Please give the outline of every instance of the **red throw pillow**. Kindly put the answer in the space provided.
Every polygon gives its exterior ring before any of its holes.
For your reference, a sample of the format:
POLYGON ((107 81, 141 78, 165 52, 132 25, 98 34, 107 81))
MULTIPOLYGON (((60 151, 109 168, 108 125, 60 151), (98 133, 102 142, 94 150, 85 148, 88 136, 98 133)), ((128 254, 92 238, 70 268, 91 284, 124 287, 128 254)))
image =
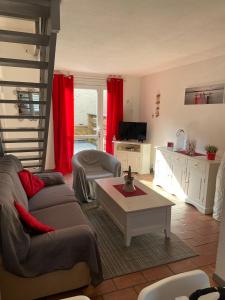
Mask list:
POLYGON ((30 198, 33 196, 42 189, 45 185, 43 180, 42 180, 37 176, 33 175, 30 171, 26 170, 21 170, 23 171, 18 172, 19 177, 25 191, 29 199, 30 198))
POLYGON ((35 232, 38 233, 44 233, 54 231, 56 230, 52 227, 42 223, 39 221, 33 216, 21 205, 17 202, 15 200, 14 205, 22 221, 31 229, 35 232))

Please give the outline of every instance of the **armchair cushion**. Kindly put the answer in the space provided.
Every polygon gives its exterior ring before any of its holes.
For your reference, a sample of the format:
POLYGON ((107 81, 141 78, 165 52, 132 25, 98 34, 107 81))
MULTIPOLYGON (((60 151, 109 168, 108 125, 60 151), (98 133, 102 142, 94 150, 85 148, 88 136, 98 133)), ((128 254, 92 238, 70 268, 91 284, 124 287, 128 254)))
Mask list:
POLYGON ((101 167, 95 167, 95 168, 87 170, 86 172, 86 176, 87 180, 92 180, 104 178, 113 177, 113 173, 101 167))

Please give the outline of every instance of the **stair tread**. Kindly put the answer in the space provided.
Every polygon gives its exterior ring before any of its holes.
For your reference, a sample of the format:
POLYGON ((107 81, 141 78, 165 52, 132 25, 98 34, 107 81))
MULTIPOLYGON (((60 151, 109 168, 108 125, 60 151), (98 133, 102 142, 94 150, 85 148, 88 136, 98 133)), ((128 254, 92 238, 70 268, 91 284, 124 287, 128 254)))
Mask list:
POLYGON ((44 142, 44 138, 6 138, 8 139, 3 139, 2 142, 5 143, 18 143, 35 142, 39 143, 37 142, 44 142))
POLYGON ((47 35, 36 34, 30 33, 21 32, 5 30, 0 30, 0 41, 3 42, 7 42, 18 43, 35 45, 46 46, 49 44, 49 36, 47 35))
POLYGON ((46 103, 46 101, 37 101, 33 102, 35 101, 23 100, 14 100, 0 99, 0 103, 11 104, 38 104, 45 105, 46 103))
POLYGON ((45 116, 35 115, 15 115, 17 116, 11 115, 0 115, 0 119, 43 119, 47 118, 45 116))
POLYGON ((29 19, 35 19, 39 17, 49 17, 50 12, 49 7, 50 6, 44 6, 40 4, 40 0, 36 1, 37 2, 36 4, 30 1, 24 0, 23 1, 19 0, 1 0, 0 13, 0 15, 18 18, 29 19))
POLYGON ((24 168, 31 168, 40 167, 43 165, 40 163, 34 164, 36 163, 32 164, 34 163, 24 164, 25 163, 22 164, 24 168))
POLYGON ((3 66, 19 67, 26 68, 44 69, 46 69, 48 68, 48 64, 49 63, 40 61, 24 60, 18 59, 4 58, 0 58, 0 65, 3 66))
POLYGON ((18 127, 13 127, 15 128, 11 127, 13 128, 0 128, 0 132, 6 131, 10 132, 10 131, 14 132, 15 131, 22 131, 20 132, 27 131, 42 131, 46 130, 43 128, 39 128, 25 127, 20 127, 22 128, 18 127))
POLYGON ((47 118, 45 116, 35 115, 14 115, 16 116, 12 115, 0 115, 0 119, 43 119, 47 118))
POLYGON ((42 147, 26 147, 22 148, 23 147, 19 148, 9 148, 4 150, 6 154, 7 153, 22 152, 37 152, 42 151, 45 149, 42 147))
POLYGON ((12 81, 8 81, 0 80, 0 86, 6 86, 21 87, 25 87, 42 88, 47 88, 47 83, 42 83, 28 82, 12 81))
POLYGON ((31 156, 17 156, 17 158, 21 161, 27 161, 38 160, 42 160, 42 156, 38 155, 33 155, 31 156))

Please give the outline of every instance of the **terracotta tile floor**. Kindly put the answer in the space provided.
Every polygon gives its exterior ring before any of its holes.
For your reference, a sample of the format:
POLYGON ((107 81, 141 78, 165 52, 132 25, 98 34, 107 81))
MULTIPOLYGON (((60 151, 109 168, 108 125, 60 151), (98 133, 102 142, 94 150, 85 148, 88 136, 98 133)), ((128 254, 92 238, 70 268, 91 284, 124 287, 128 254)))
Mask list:
MULTIPOLYGON (((122 276, 105 281, 92 291, 88 289, 81 289, 46 298, 49 300, 55 300, 82 294, 85 294, 93 300, 137 300, 137 296, 141 289, 150 284, 161 279, 178 273, 195 269, 200 269, 206 272, 209 276, 212 285, 216 285, 212 278, 215 266, 217 246, 219 227, 219 223, 210 216, 206 216, 200 213, 193 207, 178 200, 174 196, 167 195, 169 199, 173 200, 176 204, 172 209, 172 232, 174 233, 181 239, 197 252, 199 256, 172 263, 122 276)), ((144 176, 138 176, 139 179, 145 181, 146 184, 151 185, 152 176, 146 175, 144 176)), ((67 176, 67 183, 71 185, 72 181, 71 176, 67 176)), ((165 195, 167 194, 159 188, 155 188, 161 193, 165 195)))

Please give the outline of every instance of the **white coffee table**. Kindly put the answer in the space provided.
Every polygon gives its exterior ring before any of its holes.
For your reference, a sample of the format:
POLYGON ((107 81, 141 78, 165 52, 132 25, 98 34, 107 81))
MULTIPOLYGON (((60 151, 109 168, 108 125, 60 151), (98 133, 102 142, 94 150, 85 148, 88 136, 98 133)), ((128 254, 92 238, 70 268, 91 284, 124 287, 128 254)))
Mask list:
POLYGON ((135 180, 135 185, 145 192, 145 195, 126 197, 115 188, 114 185, 125 183, 122 177, 113 178, 108 178, 96 180, 96 188, 97 202, 103 207, 106 212, 123 233, 125 238, 125 243, 127 247, 130 246, 131 240, 132 237, 148 233, 157 230, 164 230, 166 239, 170 237, 171 227, 171 207, 175 204, 137 180, 135 180))

